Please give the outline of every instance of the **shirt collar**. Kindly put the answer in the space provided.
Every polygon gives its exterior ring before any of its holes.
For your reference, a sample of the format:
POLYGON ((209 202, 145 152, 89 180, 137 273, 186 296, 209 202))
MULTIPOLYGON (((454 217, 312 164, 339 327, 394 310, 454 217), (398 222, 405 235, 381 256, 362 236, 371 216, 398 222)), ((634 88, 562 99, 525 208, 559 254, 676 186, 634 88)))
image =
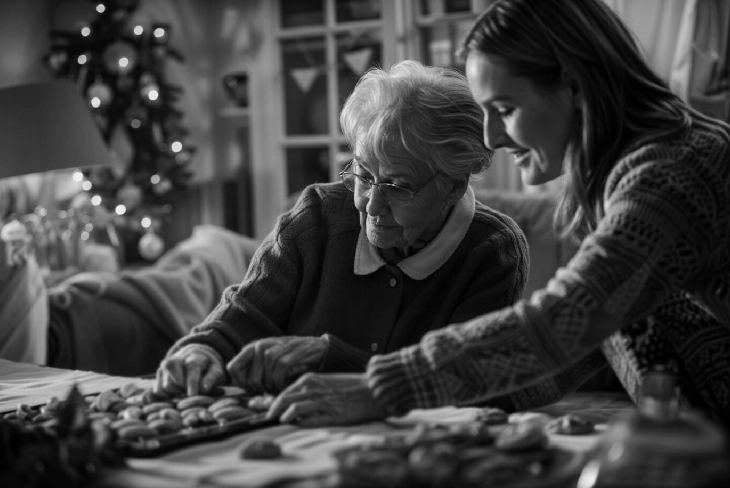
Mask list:
MULTIPOLYGON (((459 201, 454 206, 446 222, 435 238, 419 251, 401 261, 396 265, 409 277, 416 280, 423 280, 440 268, 453 254, 467 232, 475 214, 475 199, 473 189, 468 185, 467 190, 459 201)), ((365 225, 362 224, 355 253, 354 270, 355 275, 365 275, 373 273, 386 264, 380 255, 377 248, 367 238, 365 225)))

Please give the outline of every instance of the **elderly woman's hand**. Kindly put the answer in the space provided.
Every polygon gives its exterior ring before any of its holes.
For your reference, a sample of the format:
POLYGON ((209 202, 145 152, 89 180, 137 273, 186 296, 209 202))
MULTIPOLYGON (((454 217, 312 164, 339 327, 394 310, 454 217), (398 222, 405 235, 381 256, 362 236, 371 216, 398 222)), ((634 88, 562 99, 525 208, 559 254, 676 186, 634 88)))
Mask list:
POLYGON ((281 422, 307 427, 315 427, 329 425, 349 425, 383 418, 387 415, 375 402, 362 374, 319 374, 307 373, 280 394, 273 404, 267 414, 269 418, 279 418, 281 422))
POLYGON ((152 390, 158 393, 164 393, 171 396, 187 395, 192 396, 209 392, 215 387, 221 385, 225 382, 225 374, 223 361, 219 354, 210 346, 199 344, 189 344, 162 361, 157 371, 156 382, 152 390))
POLYGON ((234 383, 250 392, 266 392, 277 393, 282 390, 302 374, 308 371, 316 370, 329 346, 328 340, 324 337, 307 337, 285 336, 265 338, 246 345, 237 356, 228 363, 227 369, 234 383))

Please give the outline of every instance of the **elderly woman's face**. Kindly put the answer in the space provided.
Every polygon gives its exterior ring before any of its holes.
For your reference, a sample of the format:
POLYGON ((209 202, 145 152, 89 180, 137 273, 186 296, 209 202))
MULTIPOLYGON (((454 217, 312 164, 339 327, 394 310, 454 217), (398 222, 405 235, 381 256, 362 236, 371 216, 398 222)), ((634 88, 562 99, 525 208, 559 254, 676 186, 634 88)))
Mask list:
POLYGON ((466 63, 466 74, 472 94, 484 112, 484 143, 492 149, 504 148, 514 159, 515 164, 520 168, 524 183, 531 185, 538 185, 554 179, 562 174, 564 157, 578 114, 570 87, 566 83, 549 92, 540 89, 528 78, 512 76, 503 65, 497 64, 481 53, 473 52, 468 55, 466 63))
POLYGON ((368 197, 355 193, 354 198, 355 205, 362 215, 368 239, 374 245, 380 248, 399 248, 405 250, 406 255, 410 254, 409 250, 418 241, 426 243, 433 239, 445 222, 448 211, 432 177, 433 173, 425 163, 413 164, 411 157, 398 145, 394 144, 387 152, 389 161, 379 162, 367 161, 361 158, 356 150, 353 166, 349 169, 374 183, 392 183, 415 191, 420 188, 408 205, 399 205, 389 204, 375 187, 368 197))

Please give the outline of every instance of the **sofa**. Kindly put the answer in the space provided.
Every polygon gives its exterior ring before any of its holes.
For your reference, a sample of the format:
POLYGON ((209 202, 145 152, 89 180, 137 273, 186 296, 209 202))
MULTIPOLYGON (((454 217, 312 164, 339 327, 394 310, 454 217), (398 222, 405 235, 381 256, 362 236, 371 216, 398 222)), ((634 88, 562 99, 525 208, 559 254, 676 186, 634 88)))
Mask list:
POLYGON ((553 216, 557 202, 557 196, 547 193, 529 193, 475 188, 475 196, 477 200, 490 207, 513 218, 524 233, 528 242, 530 258, 530 270, 523 296, 527 298, 535 291, 544 287, 554 275, 558 268, 564 266, 576 252, 577 246, 569 240, 557 237, 553 229, 553 216))

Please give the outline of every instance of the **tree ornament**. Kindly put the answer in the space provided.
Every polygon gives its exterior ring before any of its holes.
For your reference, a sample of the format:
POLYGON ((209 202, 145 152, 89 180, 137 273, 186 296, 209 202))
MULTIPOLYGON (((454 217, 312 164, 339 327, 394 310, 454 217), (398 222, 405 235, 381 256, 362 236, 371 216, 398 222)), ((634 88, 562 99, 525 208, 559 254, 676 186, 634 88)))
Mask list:
POLYGON ((138 58, 138 53, 133 45, 124 41, 116 41, 108 46, 104 51, 103 56, 103 62, 105 67, 110 73, 123 75, 129 73, 136 67, 138 58))
POLYGON ((53 51, 48 57, 47 61, 50 68, 55 72, 60 71, 66 64, 68 60, 68 54, 64 51, 53 51))
POLYGON ((172 185, 171 181, 167 178, 162 178, 158 183, 153 186, 153 190, 156 195, 161 196, 165 195, 172 189, 172 185))
POLYGON ((141 256, 146 259, 152 261, 158 258, 164 251, 165 246, 162 238, 153 231, 149 229, 140 239, 138 245, 138 249, 141 256))
POLYGON ((150 105, 159 105, 162 101, 160 94, 160 90, 159 86, 153 81, 142 86, 140 90, 141 95, 144 102, 150 105))
POLYGON ((111 102, 113 98, 113 94, 111 88, 106 84, 102 82, 95 82, 91 85, 90 85, 87 91, 87 95, 90 101, 95 98, 99 100, 99 108, 105 107, 111 102))
POLYGON ((142 189, 139 186, 129 183, 118 190, 117 197, 122 204, 124 204, 128 211, 132 211, 138 207, 142 201, 143 197, 142 189))

